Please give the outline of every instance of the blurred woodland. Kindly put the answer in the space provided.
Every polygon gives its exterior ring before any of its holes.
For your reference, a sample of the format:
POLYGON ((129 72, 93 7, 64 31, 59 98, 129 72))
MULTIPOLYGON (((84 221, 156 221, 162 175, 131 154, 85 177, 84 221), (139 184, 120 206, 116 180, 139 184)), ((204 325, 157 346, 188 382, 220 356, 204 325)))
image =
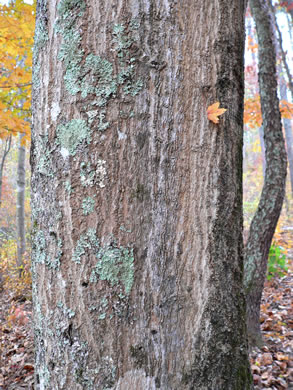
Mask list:
MULTIPOLYGON (((33 382, 33 349, 31 323, 30 235, 31 230, 30 201, 30 167, 29 160, 30 138, 30 112, 35 4, 28 4, 23 0, 15 0, 6 5, 0 5, 0 56, 1 62, 0 85, 0 291, 0 389, 32 388, 33 382)), ((261 320, 264 339, 268 344, 261 349, 252 352, 251 359, 255 388, 288 389, 292 369, 289 360, 290 344, 293 334, 289 332, 290 322, 290 296, 292 289, 293 227, 293 144, 292 123, 293 109, 292 98, 293 86, 290 71, 293 62, 292 51, 293 35, 292 31, 293 9, 293 2, 279 0, 274 2, 271 10, 275 28, 275 39, 278 50, 277 66, 280 106, 288 159, 288 168, 285 200, 269 254, 267 279, 263 296, 261 320)), ((258 204, 263 185, 265 169, 265 154, 263 138, 262 119, 258 81, 258 43, 254 24, 249 8, 246 17, 247 38, 246 43, 244 137, 243 157, 244 161, 243 183, 244 243, 248 237, 249 227, 258 204)))

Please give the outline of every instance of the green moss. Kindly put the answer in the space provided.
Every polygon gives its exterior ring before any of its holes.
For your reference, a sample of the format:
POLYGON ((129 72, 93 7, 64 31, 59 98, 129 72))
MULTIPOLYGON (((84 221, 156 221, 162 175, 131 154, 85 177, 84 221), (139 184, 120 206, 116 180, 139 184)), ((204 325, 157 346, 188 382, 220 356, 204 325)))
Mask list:
POLYGON ((88 215, 94 211, 94 207, 95 203, 94 199, 90 198, 92 197, 88 197, 84 199, 83 198, 82 205, 83 213, 84 215, 88 215))
POLYGON ((88 127, 85 121, 81 119, 74 119, 64 125, 59 125, 57 129, 57 142, 60 146, 68 151, 70 155, 74 156, 76 153, 78 147, 82 142, 87 141, 89 144, 91 140, 91 131, 88 127))

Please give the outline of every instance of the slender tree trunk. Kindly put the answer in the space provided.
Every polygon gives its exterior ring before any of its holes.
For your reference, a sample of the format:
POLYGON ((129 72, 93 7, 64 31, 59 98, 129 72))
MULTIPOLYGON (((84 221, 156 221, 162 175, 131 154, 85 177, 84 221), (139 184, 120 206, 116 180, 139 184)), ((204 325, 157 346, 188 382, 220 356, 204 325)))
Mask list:
POLYGON ((286 153, 282 130, 277 91, 276 58, 276 52, 274 43, 272 26, 267 0, 250 0, 250 6, 255 22, 257 31, 259 48, 259 81, 264 133, 264 138, 266 153, 266 167, 265 180, 258 208, 251 224, 249 235, 245 250, 245 287, 247 295, 247 322, 250 341, 252 345, 261 343, 261 336, 259 320, 261 297, 266 274, 268 254, 275 229, 281 210, 285 192, 286 172, 286 153))
MULTIPOLYGON (((18 267, 23 266, 23 255, 26 249, 25 232, 25 145, 22 145, 22 140, 25 134, 20 134, 19 137, 18 158, 17 175, 17 261, 18 267)), ((23 270, 20 267, 20 276, 23 270)))
POLYGON ((265 148, 264 135, 263 127, 262 125, 259 129, 259 135, 261 148, 262 160, 262 164, 263 178, 265 178, 266 164, 265 152, 265 148))
MULTIPOLYGON (((283 123, 285 131, 286 144, 287 154, 289 165, 290 180, 292 196, 293 194, 293 140, 292 127, 290 119, 283 118, 283 123)), ((287 88, 286 81, 282 75, 279 76, 280 84, 280 96, 282 100, 288 101, 287 88)))
MULTIPOLYGON (((291 95, 293 96, 292 82, 292 78, 287 62, 286 58, 286 54, 283 49, 282 40, 282 35, 278 25, 275 12, 275 9, 270 2, 270 8, 275 27, 276 44, 278 49, 279 58, 282 58, 282 62, 278 66, 278 70, 279 88, 281 100, 288 101, 287 88, 287 83, 283 75, 283 68, 287 76, 289 83, 289 87, 291 84, 291 95), (283 62, 283 67, 282 66, 283 62)), ((286 146, 289 165, 290 180, 292 195, 293 193, 293 139, 291 121, 288 119, 284 118, 283 123, 285 131, 286 146)))
POLYGON ((5 163, 6 158, 10 150, 11 146, 12 136, 10 135, 9 137, 5 139, 4 143, 3 154, 1 159, 0 168, 0 207, 1 209, 2 199, 2 193, 3 175, 5 163))
POLYGON ((242 254, 242 164, 244 1, 215 0, 174 2, 167 0, 71 0, 45 2, 38 0, 34 58, 32 181, 33 222, 34 230, 32 267, 36 347, 36 384, 41 389, 185 390, 190 389, 241 390, 252 389, 247 353, 242 254), (228 110, 217 125, 207 120, 207 107, 218 100, 228 110))

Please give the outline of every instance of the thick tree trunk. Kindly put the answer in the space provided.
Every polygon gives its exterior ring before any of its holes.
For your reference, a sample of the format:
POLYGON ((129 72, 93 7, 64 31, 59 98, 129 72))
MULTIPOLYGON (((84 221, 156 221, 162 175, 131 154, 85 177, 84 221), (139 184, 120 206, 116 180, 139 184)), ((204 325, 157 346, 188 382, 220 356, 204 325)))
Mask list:
MULTIPOLYGON (((17 263, 19 268, 23 265, 23 255, 26 249, 25 234, 25 145, 22 145, 22 140, 25 135, 20 133, 19 138, 18 156, 17 177, 17 263)), ((23 270, 20 269, 20 275, 23 270)))
POLYGON ((75 0, 49 1, 38 1, 34 62, 34 119, 32 160, 33 216, 33 286, 36 346, 36 381, 40 389, 186 390, 193 389, 245 390, 251 388, 245 329, 245 308, 242 288, 242 153, 244 2, 223 0, 171 2, 167 0, 75 0), (208 121, 206 110, 215 100, 228 109, 218 126, 208 121))
POLYGON ((266 157, 266 167, 265 180, 258 208, 251 224, 249 235, 245 250, 245 287, 247 295, 247 321, 250 344, 261 344, 261 337, 259 319, 261 297, 266 274, 268 254, 275 229, 281 210, 285 192, 286 170, 286 153, 282 130, 277 91, 276 60, 276 52, 273 40, 273 34, 267 0, 250 0, 250 6, 255 22, 257 31, 259 48, 259 81, 264 133, 264 137, 266 157))

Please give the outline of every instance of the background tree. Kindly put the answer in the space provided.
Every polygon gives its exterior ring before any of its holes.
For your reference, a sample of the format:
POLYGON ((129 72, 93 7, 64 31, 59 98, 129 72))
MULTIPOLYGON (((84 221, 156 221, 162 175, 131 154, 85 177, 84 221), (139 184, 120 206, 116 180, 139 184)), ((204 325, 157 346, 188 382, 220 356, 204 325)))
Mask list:
POLYGON ((19 137, 18 158, 17 171, 17 201, 16 205, 17 219, 17 263, 19 268, 20 276, 24 265, 23 262, 23 256, 25 252, 26 248, 25 225, 25 171, 25 145, 22 144, 22 140, 25 136, 25 134, 20 134, 19 137))
POLYGON ((249 336, 251 344, 259 344, 261 339, 259 319, 261 297, 266 273, 268 255, 274 233, 281 210, 285 192, 286 174, 287 164, 285 147, 282 132, 281 120, 277 92, 276 53, 273 37, 273 32, 267 0, 250 0, 250 6, 256 26, 259 50, 259 87, 263 121, 266 162, 265 180, 258 208, 250 226, 249 236, 245 250, 245 287, 247 295, 247 320, 249 336))
POLYGON ((34 123, 32 159, 33 217, 34 233, 33 248, 34 296, 37 377, 41 388, 76 389, 108 388, 123 389, 251 389, 247 352, 242 285, 242 152, 244 19, 244 2, 213 1, 205 2, 188 0, 177 4, 159 0, 65 1, 40 1, 38 5, 34 55, 34 123), (228 110, 218 125, 208 121, 206 108, 217 101, 228 110))

